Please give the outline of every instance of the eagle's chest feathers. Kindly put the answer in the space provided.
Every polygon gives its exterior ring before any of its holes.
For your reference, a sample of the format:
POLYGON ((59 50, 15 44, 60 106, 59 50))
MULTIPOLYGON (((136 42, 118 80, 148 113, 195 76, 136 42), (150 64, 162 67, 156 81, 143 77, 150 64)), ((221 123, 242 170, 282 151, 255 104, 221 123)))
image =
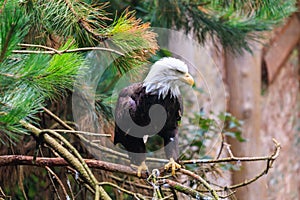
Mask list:
MULTIPOLYGON (((163 99, 159 94, 147 93, 145 87, 143 87, 142 90, 135 93, 132 97, 136 104, 136 109, 131 111, 130 114, 133 120, 137 125, 142 126, 146 126, 150 124, 151 120, 155 121, 158 118, 162 117, 162 115, 166 115, 165 121, 162 130, 158 131, 163 131, 166 129, 174 129, 178 126, 178 122, 181 118, 181 110, 179 101, 178 97, 174 97, 170 91, 167 94, 163 99), (152 107, 154 113, 155 114, 151 116, 156 119, 152 119, 149 113, 152 107), (161 105, 156 107, 155 105, 161 105), (153 108, 158 109, 154 110, 153 108)), ((149 127, 154 130, 156 129, 155 125, 157 124, 153 123, 153 127, 149 127)), ((144 133, 147 134, 149 133, 144 133)))

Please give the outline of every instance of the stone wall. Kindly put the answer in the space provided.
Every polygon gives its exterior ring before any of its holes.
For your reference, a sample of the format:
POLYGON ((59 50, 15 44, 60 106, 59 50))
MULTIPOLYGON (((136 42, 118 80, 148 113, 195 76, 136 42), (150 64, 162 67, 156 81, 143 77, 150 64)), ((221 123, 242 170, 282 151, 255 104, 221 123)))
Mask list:
POLYGON ((299 86, 298 63, 297 52, 294 51, 287 62, 280 70, 273 82, 267 87, 267 91, 262 95, 262 125, 260 134, 263 136, 265 145, 266 152, 272 151, 273 147, 270 141, 274 138, 280 142, 282 147, 280 155, 275 162, 273 167, 267 177, 267 188, 269 200, 281 200, 283 199, 296 200, 300 199, 300 139, 299 108, 300 104, 299 93, 299 86))

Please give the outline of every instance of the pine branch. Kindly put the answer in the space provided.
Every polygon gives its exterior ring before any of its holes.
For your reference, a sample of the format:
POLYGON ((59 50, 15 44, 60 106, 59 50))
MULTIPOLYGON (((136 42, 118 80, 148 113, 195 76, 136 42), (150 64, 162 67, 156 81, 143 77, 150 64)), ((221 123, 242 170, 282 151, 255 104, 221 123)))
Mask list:
POLYGON ((36 127, 24 121, 20 121, 20 122, 25 128, 29 130, 37 137, 42 137, 45 143, 51 147, 53 149, 72 166, 75 168, 89 185, 90 187, 94 188, 95 196, 95 200, 98 200, 100 197, 97 195, 101 195, 101 198, 105 200, 111 199, 102 187, 99 186, 97 180, 84 161, 81 156, 78 152, 68 141, 58 134, 53 131, 49 131, 46 133, 42 133, 42 131, 36 127), (48 134, 51 134, 60 139, 62 143, 72 151, 72 153, 70 153, 70 151, 64 147, 57 141, 51 136, 48 134))
POLYGON ((139 3, 137 7, 147 11, 140 12, 144 19, 151 22, 152 26, 157 27, 175 28, 178 30, 184 30, 188 33, 193 33, 200 43, 203 44, 209 39, 213 39, 215 41, 220 41, 224 48, 236 53, 241 53, 243 49, 250 51, 249 45, 251 41, 255 41, 260 39, 260 34, 256 33, 256 31, 264 31, 272 29, 276 25, 280 24, 287 17, 296 11, 295 4, 297 0, 279 1, 275 0, 267 1, 262 0, 256 1, 249 0, 245 1, 238 0, 236 1, 229 0, 223 1, 218 0, 206 1, 195 1, 191 0, 185 1, 165 0, 167 1, 146 1, 139 3))
POLYGON ((34 91, 30 89, 24 91, 20 89, 21 88, 8 91, 7 90, 5 95, 0 95, 0 131, 1 129, 0 142, 6 144, 5 139, 13 144, 18 141, 21 136, 29 132, 21 126, 19 122, 21 120, 26 119, 31 122, 35 121, 36 119, 35 115, 40 111, 40 108, 43 101, 42 97, 34 91))
POLYGON ((4 61, 5 58, 9 57, 11 52, 22 39, 24 39, 25 35, 28 31, 27 23, 29 19, 25 14, 24 16, 24 12, 20 7, 16 6, 17 3, 13 0, 12 1, 4 2, 1 9, 0 18, 0 25, 1 29, 0 34, 0 63, 4 61))

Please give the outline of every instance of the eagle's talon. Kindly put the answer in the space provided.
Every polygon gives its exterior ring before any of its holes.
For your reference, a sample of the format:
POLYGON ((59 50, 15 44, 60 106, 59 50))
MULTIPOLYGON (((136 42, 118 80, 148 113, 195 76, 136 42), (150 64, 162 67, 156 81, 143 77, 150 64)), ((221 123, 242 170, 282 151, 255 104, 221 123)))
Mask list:
POLYGON ((142 171, 146 171, 147 175, 149 174, 148 168, 144 160, 141 164, 142 165, 137 166, 137 176, 140 177, 141 177, 142 173, 142 171))
POLYGON ((165 168, 165 169, 167 172, 170 168, 171 170, 172 175, 175 175, 175 171, 181 168, 181 165, 175 162, 173 158, 170 158, 170 159, 169 163, 166 164, 164 168, 165 168))

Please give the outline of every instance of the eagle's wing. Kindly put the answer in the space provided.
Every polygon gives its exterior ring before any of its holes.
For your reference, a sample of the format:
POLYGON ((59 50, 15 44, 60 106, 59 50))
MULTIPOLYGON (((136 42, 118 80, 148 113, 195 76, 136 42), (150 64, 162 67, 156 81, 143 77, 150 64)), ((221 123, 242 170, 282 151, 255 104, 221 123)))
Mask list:
MULTIPOLYGON (((135 116, 135 114, 137 107, 137 101, 135 97, 139 95, 143 87, 142 83, 135 83, 125 88, 120 92, 118 100, 115 111, 115 127, 114 144, 120 143, 124 146, 127 151, 132 164, 139 165, 144 165, 142 163, 145 159, 146 148, 142 138, 131 136, 133 135, 129 134, 132 127, 130 123, 135 116)), ((139 171, 141 170, 139 167, 139 171)))
POLYGON ((129 117, 131 118, 135 113, 137 106, 137 104, 133 97, 136 93, 142 89, 142 83, 135 83, 121 90, 118 99, 115 111, 115 120, 116 124, 115 133, 114 144, 121 143, 122 143, 123 139, 126 134, 128 130, 124 130, 124 127, 126 127, 126 123, 132 119, 128 119, 129 117))

